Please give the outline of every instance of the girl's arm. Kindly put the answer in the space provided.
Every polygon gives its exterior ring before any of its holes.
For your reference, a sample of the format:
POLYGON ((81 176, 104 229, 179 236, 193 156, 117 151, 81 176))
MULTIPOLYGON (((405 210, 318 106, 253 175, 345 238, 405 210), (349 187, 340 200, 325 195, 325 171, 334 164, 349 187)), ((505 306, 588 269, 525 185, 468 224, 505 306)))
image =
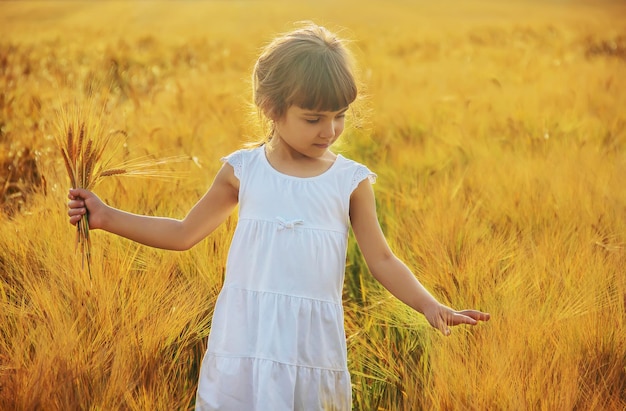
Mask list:
POLYGON ((84 189, 71 189, 69 195, 69 209, 70 223, 76 224, 85 213, 89 210, 89 223, 90 229, 102 229, 148 246, 173 250, 187 250, 207 236, 221 224, 233 210, 238 201, 239 180, 235 177, 233 167, 226 162, 217 174, 213 183, 207 192, 195 205, 183 220, 159 217, 146 216, 128 213, 111 207, 105 204, 94 194, 84 189))
POLYGON ((485 321, 489 320, 489 314, 473 310, 455 311, 439 303, 423 286, 404 263, 397 258, 390 249, 382 232, 377 218, 374 193, 370 182, 366 179, 361 182, 352 194, 350 204, 350 219, 355 236, 370 271, 379 282, 397 298, 424 315, 432 326, 439 329, 445 336, 450 334, 450 326, 465 324, 475 325, 479 321, 485 321))

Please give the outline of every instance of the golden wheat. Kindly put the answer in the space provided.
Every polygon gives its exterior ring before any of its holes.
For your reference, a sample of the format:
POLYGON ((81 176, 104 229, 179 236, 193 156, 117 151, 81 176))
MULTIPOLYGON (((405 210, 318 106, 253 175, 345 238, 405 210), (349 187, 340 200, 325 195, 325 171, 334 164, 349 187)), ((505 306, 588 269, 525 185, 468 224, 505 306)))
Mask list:
POLYGON ((100 175, 101 177, 117 175, 126 174, 127 172, 127 170, 123 169, 111 169, 101 172, 100 175))
MULTIPOLYGON (((111 166, 115 149, 120 141, 113 141, 113 137, 127 134, 122 130, 110 130, 110 122, 105 110, 106 98, 103 103, 99 103, 97 98, 91 94, 81 103, 75 102, 71 104, 62 106, 58 113, 57 126, 55 137, 57 147, 61 154, 72 188, 94 189, 102 177, 117 176, 127 176, 157 178, 165 178, 180 177, 182 173, 160 168, 159 166, 187 160, 188 156, 173 156, 153 159, 148 157, 125 161, 118 165, 111 166)), ((91 277, 91 241, 89 233, 89 215, 87 212, 76 225, 76 248, 80 248, 83 265, 85 265, 91 277)))
MULTIPOLYGON (((62 105, 59 111, 57 119, 57 129, 55 135, 56 144, 61 154, 72 188, 93 189, 101 176, 101 173, 93 171, 102 168, 103 158, 112 134, 106 131, 107 118, 104 111, 104 104, 97 105, 95 96, 81 104, 77 103, 62 105)), ((83 265, 86 263, 89 274, 91 277, 91 242, 89 234, 88 214, 86 213, 76 225, 76 248, 80 247, 83 265)))
MULTIPOLYGON (((133 2, 99 2, 87 8, 70 3, 44 3, 36 10, 26 2, 7 2, 0 9, 0 109, 0 157, 21 151, 11 145, 26 146, 49 182, 48 196, 24 190, 22 211, 0 218, 0 410, 52 409, 192 410, 197 377, 236 219, 232 219, 189 252, 170 253, 135 245, 120 237, 90 232, 104 252, 93 253, 93 280, 81 275, 80 261, 67 252, 67 218, 57 200, 65 196, 65 171, 57 151, 41 132, 40 120, 54 118, 52 102, 76 96, 80 104, 87 104, 79 86, 85 78, 111 80, 111 61, 115 61, 113 100, 108 106, 113 122, 128 130, 127 147, 101 171, 124 169, 127 156, 149 162, 165 148, 197 158, 203 169, 188 163, 190 178, 173 184, 151 179, 129 187, 104 177, 97 193, 120 209, 180 217, 204 193, 208 178, 220 167, 217 159, 259 136, 246 125, 249 69, 259 44, 303 16, 353 29, 373 106, 370 130, 344 132, 345 154, 368 165, 380 176, 375 188, 380 219, 391 247, 441 300, 458 307, 475 307, 492 312, 492 321, 476 329, 457 328, 448 339, 438 335, 417 315, 393 299, 370 277, 354 241, 350 241, 345 282, 346 331, 354 410, 624 410, 626 406, 626 218, 626 194, 621 176, 626 175, 626 82, 623 51, 625 5, 603 0, 597 7, 576 2, 500 2, 494 1, 408 2, 294 2, 287 8, 271 0, 261 3, 208 2, 144 7, 133 2), (59 91, 47 81, 75 80, 59 91), (38 16, 45 14, 52 24, 42 25, 38 16)), ((16 165, 0 170, 11 173, 11 184, 26 186, 29 180, 16 165)), ((77 149, 80 122, 71 131, 77 149)))

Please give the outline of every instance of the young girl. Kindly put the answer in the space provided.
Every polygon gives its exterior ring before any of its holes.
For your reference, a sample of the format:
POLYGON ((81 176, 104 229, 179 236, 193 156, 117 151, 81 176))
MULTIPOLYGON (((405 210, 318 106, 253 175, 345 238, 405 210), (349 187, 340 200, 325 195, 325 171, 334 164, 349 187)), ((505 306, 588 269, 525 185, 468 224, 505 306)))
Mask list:
POLYGON ((389 249, 377 219, 372 185, 376 176, 366 167, 329 150, 344 130, 344 115, 358 94, 346 49, 341 41, 323 27, 309 25, 279 37, 269 44, 259 58, 254 69, 254 102, 271 123, 271 132, 265 142, 256 148, 236 151, 223 159, 224 163, 208 191, 182 220, 135 215, 109 207, 91 192, 81 189, 69 190, 69 220, 74 225, 88 211, 90 229, 102 229, 152 247, 175 250, 187 250, 216 229, 239 203, 239 215, 226 266, 225 282, 216 303, 207 350, 201 367, 196 403, 196 410, 271 411, 296 410, 351 410, 351 388, 343 323, 342 295, 349 223, 372 275, 396 297, 425 316, 431 325, 447 336, 451 326, 489 320, 489 314, 473 310, 455 311, 439 303, 416 279, 412 273, 389 249))

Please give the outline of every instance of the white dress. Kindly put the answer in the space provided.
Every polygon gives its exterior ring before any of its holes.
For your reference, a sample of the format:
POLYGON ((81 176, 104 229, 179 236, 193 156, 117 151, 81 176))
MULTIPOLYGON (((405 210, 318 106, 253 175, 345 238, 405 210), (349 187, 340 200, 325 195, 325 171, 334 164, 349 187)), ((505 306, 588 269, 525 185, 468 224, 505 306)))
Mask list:
POLYGON ((349 200, 352 192, 365 177, 375 182, 375 175, 364 166, 339 155, 331 167, 321 175, 305 178, 289 176, 276 171, 266 159, 264 147, 249 150, 238 150, 222 160, 233 166, 235 175, 240 180, 238 221, 227 260, 225 282, 216 303, 207 350, 201 367, 195 410, 256 411, 323 410, 351 410, 351 384, 348 370, 342 299, 349 221, 349 200))

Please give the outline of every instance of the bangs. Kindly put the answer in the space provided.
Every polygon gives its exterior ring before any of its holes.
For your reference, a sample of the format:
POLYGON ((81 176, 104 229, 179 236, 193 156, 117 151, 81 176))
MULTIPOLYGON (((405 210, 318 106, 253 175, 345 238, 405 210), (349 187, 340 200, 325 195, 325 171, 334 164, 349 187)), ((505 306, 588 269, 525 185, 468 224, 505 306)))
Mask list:
POLYGON ((343 64, 333 52, 318 53, 313 53, 303 56, 289 76, 293 80, 291 95, 287 96, 287 106, 294 105, 306 109, 318 111, 337 111, 348 107, 357 98, 357 89, 355 80, 349 68, 345 66, 345 56, 342 56, 343 64))

